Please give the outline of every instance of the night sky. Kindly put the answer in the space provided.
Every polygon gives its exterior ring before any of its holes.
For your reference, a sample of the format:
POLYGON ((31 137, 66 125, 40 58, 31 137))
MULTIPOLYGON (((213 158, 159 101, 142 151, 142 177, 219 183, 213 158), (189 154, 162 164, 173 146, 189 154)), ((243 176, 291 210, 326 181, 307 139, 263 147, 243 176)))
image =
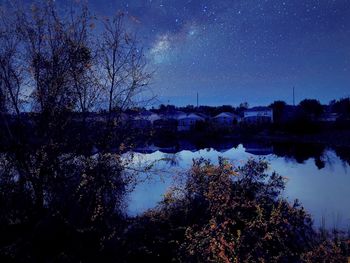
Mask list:
POLYGON ((296 103, 305 98, 315 98, 326 104, 332 99, 350 96, 350 0, 193 0, 88 0, 92 10, 99 16, 108 16, 120 9, 127 14, 129 22, 136 32, 145 47, 145 51, 150 67, 156 70, 152 83, 153 90, 158 96, 159 103, 167 103, 180 105, 195 104, 198 91, 201 104, 212 105, 228 104, 236 105, 246 100, 251 105, 265 105, 275 100, 283 100, 292 104, 292 86, 296 88, 296 103))

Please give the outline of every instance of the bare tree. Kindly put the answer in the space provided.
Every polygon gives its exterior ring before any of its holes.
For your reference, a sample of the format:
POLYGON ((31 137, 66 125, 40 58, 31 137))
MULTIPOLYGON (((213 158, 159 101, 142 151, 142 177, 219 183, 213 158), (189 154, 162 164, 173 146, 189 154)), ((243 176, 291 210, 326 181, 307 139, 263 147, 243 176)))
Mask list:
POLYGON ((107 97, 108 111, 111 112, 116 109, 122 110, 133 105, 135 97, 140 94, 147 85, 151 77, 151 73, 147 72, 143 51, 137 45, 136 38, 132 36, 126 31, 124 23, 124 13, 119 13, 110 19, 103 20, 104 31, 100 43, 100 59, 99 66, 101 73, 101 77, 102 85, 107 93, 107 97))
POLYGON ((19 58, 19 53, 20 39, 16 33, 16 29, 12 26, 14 22, 11 17, 6 16, 5 10, 0 10, 0 82, 1 111, 3 112, 7 111, 14 112, 17 116, 20 114, 21 102, 21 92, 23 88, 23 79, 22 75, 23 71, 23 67, 21 65, 21 61, 19 58))
POLYGON ((70 72, 69 53, 69 48, 65 40, 67 26, 63 18, 60 17, 54 3, 50 2, 40 5, 33 5, 29 13, 25 10, 17 11, 17 29, 21 36, 25 50, 26 49, 25 55, 27 69, 30 77, 33 91, 32 95, 38 111, 51 115, 59 112, 73 109, 76 101, 70 84, 70 72))
POLYGON ((151 75, 146 69, 146 63, 142 48, 139 47, 135 37, 128 33, 124 21, 124 16, 121 12, 110 19, 96 22, 102 26, 102 34, 93 33, 94 19, 85 5, 74 6, 67 12, 59 12, 54 1, 41 3, 12 10, 11 16, 15 18, 17 25, 11 28, 6 20, 2 21, 2 36, 1 61, 1 98, 8 96, 15 111, 19 114, 20 91, 25 80, 26 86, 31 88, 32 110, 50 115, 61 112, 77 110, 85 112, 96 107, 99 97, 110 112, 117 109, 124 110, 128 107, 134 106, 136 97, 142 93, 148 85, 151 75), (21 68, 16 57, 21 57, 21 68))
POLYGON ((70 10, 67 24, 68 24, 64 41, 66 42, 68 49, 68 56, 69 70, 74 91, 77 101, 77 108, 80 112, 85 113, 94 108, 97 101, 101 93, 100 85, 97 79, 96 68, 96 42, 93 38, 92 35, 95 25, 93 16, 89 12, 86 6, 82 6, 77 13, 76 8, 70 10))

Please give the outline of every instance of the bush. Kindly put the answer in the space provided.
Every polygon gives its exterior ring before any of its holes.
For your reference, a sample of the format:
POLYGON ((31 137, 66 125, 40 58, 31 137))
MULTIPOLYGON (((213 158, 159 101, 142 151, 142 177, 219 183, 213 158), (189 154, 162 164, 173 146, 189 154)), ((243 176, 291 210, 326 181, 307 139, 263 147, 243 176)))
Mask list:
POLYGON ((194 161, 188 179, 184 185, 173 189, 166 194, 164 199, 157 208, 148 212, 142 217, 137 219, 134 228, 129 232, 139 237, 143 247, 138 245, 139 251, 133 255, 134 260, 144 258, 151 260, 178 261, 185 262, 299 262, 303 261, 312 262, 312 257, 322 249, 323 262, 346 261, 338 244, 330 241, 322 246, 318 239, 317 233, 313 230, 311 217, 296 200, 292 205, 280 197, 285 185, 283 177, 273 172, 270 176, 267 172, 268 164, 264 161, 249 160, 243 167, 235 167, 224 159, 220 159, 217 166, 207 160, 201 159, 194 161))

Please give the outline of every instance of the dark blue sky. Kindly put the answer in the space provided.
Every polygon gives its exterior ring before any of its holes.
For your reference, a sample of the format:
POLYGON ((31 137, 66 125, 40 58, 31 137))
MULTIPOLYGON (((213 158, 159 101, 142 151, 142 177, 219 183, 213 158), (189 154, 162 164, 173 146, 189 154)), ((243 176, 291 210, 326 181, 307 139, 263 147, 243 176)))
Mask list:
POLYGON ((295 86, 297 103, 304 98, 315 98, 327 104, 331 99, 350 96, 350 0, 192 0, 88 0, 93 12, 100 16, 110 15, 118 10, 124 10, 128 15, 130 24, 134 27, 140 40, 144 43, 145 51, 151 67, 156 70, 151 86, 161 102, 182 105, 195 104, 198 91, 201 104, 215 105, 224 104, 237 104, 246 100, 250 105, 267 104, 279 98, 292 104, 292 87, 295 86))

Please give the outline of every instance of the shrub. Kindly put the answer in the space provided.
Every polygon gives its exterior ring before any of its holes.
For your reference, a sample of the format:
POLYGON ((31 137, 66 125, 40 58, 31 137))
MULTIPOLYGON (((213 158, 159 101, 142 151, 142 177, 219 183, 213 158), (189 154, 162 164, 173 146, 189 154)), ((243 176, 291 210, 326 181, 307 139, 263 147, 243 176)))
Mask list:
POLYGON ((250 160, 242 167, 235 167, 225 159, 219 159, 219 165, 212 164, 209 160, 200 159, 194 161, 185 184, 169 191, 156 209, 150 211, 140 218, 137 232, 144 238, 142 243, 147 244, 144 250, 138 251, 140 257, 148 251, 149 260, 161 259, 165 261, 198 262, 293 262, 310 261, 314 255, 321 251, 324 262, 340 262, 345 259, 338 244, 328 240, 327 247, 319 242, 317 233, 313 230, 311 217, 296 200, 292 205, 281 197, 281 192, 284 188, 285 184, 283 177, 275 173, 267 174, 268 164, 262 160, 258 161, 250 160))

